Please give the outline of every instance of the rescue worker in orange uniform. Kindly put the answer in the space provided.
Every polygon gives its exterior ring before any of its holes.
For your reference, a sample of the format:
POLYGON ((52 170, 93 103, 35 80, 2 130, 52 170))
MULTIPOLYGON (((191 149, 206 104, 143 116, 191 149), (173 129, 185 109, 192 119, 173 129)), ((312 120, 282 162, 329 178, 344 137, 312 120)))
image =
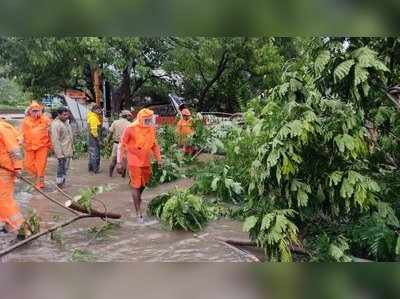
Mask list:
POLYGON ((189 110, 185 108, 181 112, 181 117, 177 124, 176 129, 176 131, 179 137, 179 144, 182 148, 184 153, 187 154, 192 154, 194 153, 194 149, 193 147, 188 145, 188 139, 193 133, 191 118, 191 114, 189 110))
POLYGON ((28 110, 27 115, 22 123, 21 128, 25 153, 24 160, 24 167, 29 174, 36 180, 36 187, 42 189, 44 188, 44 180, 49 150, 51 148, 50 129, 50 121, 47 117, 43 115, 43 109, 41 105, 33 101, 28 110))
POLYGON ((135 121, 125 129, 122 137, 121 138, 117 161, 117 168, 121 170, 122 166, 121 162, 127 154, 128 166, 131 179, 132 193, 132 197, 137 217, 139 223, 143 223, 143 216, 141 206, 141 196, 143 191, 151 176, 151 160, 153 156, 158 162, 159 167, 161 167, 161 159, 160 148, 156 141, 155 118, 153 110, 145 109, 140 110, 135 121))
POLYGON ((22 155, 19 143, 17 130, 3 119, 0 118, 0 195, 0 221, 5 223, 5 231, 17 232, 21 225, 23 224, 24 220, 19 208, 14 198, 14 185, 16 176, 20 174, 22 166, 22 155))

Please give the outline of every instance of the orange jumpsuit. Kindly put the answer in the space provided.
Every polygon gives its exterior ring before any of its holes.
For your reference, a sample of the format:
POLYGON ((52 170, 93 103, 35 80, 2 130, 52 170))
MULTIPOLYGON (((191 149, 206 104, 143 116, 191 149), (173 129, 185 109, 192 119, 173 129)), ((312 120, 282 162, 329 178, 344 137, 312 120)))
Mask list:
POLYGON ((5 222, 11 231, 16 231, 20 227, 24 220, 19 208, 14 198, 14 193, 15 175, 11 171, 21 170, 22 166, 22 156, 18 141, 18 136, 14 127, 2 120, 0 120, 0 166, 9 170, 6 170, 0 167, 0 221, 5 222))
MULTIPOLYGON (((23 138, 25 154, 24 159, 24 167, 30 175, 36 179, 36 185, 39 189, 44 187, 44 179, 49 149, 51 148, 51 141, 49 131, 50 121, 46 116, 42 115, 38 118, 34 118, 28 114, 25 118, 21 126, 23 138)), ((33 109, 37 109, 42 107, 36 103, 34 103, 28 108, 33 109)))
MULTIPOLYGON (((193 147, 187 145, 187 140, 189 136, 193 134, 192 123, 190 119, 186 120, 182 117, 178 122, 176 126, 176 131, 179 137, 179 144, 183 147, 183 151, 188 154, 192 154, 194 151, 193 147)), ((191 115, 188 109, 184 109, 182 112, 182 115, 190 116, 191 115)))
POLYGON ((120 151, 118 161, 122 161, 124 156, 127 154, 129 171, 131 178, 131 183, 132 187, 138 189, 145 186, 149 182, 151 175, 151 159, 154 155, 157 161, 161 161, 160 147, 158 145, 156 141, 156 133, 154 127, 144 125, 144 118, 148 118, 154 115, 153 111, 148 109, 143 109, 138 113, 136 121, 125 129, 121 138, 120 151))

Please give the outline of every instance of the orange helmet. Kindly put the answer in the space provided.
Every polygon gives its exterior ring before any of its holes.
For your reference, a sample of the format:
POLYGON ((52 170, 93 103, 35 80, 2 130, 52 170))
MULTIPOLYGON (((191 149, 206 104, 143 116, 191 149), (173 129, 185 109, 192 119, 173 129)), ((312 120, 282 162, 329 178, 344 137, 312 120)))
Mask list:
POLYGON ((139 123, 139 125, 145 127, 153 125, 155 125, 155 116, 153 111, 149 109, 145 108, 139 111, 137 115, 137 123, 139 123))

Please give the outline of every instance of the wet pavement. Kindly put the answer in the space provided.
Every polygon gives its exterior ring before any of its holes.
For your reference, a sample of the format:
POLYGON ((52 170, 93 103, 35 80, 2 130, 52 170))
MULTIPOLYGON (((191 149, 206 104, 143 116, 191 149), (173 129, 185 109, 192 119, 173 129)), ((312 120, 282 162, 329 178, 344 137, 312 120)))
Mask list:
MULTIPOLYGON (((113 190, 95 196, 104 203, 109 211, 122 214, 121 220, 112 222, 116 224, 109 230, 96 234, 94 230, 100 228, 105 224, 102 220, 93 218, 80 220, 58 231, 53 235, 53 239, 48 235, 42 237, 21 248, 14 251, 3 257, 2 261, 31 261, 35 262, 44 261, 77 261, 81 260, 100 261, 142 261, 195 262, 199 261, 210 262, 254 262, 253 258, 244 252, 220 242, 217 238, 226 238, 247 239, 247 234, 242 232, 242 224, 233 220, 221 219, 210 223, 205 230, 197 234, 189 232, 172 232, 163 229, 157 219, 147 217, 145 224, 137 224, 127 179, 117 177, 109 178, 107 174, 108 162, 106 161, 102 166, 103 171, 99 174, 95 175, 88 174, 85 160, 74 160, 71 164, 71 169, 65 192, 73 196, 79 194, 79 189, 91 186, 111 185, 113 190)), ((41 219, 41 231, 75 216, 50 202, 22 182, 17 182, 16 197, 26 216, 30 208, 34 209, 41 219)), ((145 207, 151 199, 161 193, 177 187, 188 187, 192 182, 188 179, 183 179, 175 182, 161 185, 155 188, 145 190, 143 195, 145 207)), ((47 186, 50 195, 61 202, 68 200, 52 186, 55 174, 55 158, 49 158, 47 186)), ((0 235, 0 250, 9 246, 13 236, 9 235, 0 235)), ((105 210, 99 202, 93 204, 99 210, 105 210)))

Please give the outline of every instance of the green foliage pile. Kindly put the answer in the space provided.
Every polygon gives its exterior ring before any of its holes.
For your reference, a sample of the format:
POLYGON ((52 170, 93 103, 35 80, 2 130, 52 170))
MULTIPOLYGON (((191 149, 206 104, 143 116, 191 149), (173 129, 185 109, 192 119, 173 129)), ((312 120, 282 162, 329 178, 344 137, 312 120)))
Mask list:
POLYGON ((222 163, 225 161, 214 161, 207 164, 207 167, 200 168, 196 168, 194 176, 195 182, 191 190, 196 193, 200 193, 206 195, 214 195, 221 200, 237 204, 243 200, 244 191, 240 183, 234 180, 231 174, 230 167, 222 163))
POLYGON ((163 193, 153 198, 150 202, 148 206, 147 212, 149 216, 153 216, 159 218, 161 218, 164 206, 171 196, 171 194, 167 193, 163 193))
MULTIPOLYGON (((352 256, 382 261, 398 260, 400 250, 399 219, 400 211, 397 196, 399 189, 397 140, 393 138, 399 128, 397 112, 382 90, 390 77, 390 72, 377 52, 365 46, 358 48, 344 47, 342 41, 311 39, 304 43, 301 56, 287 64, 281 78, 282 83, 267 91, 265 97, 258 97, 251 101, 245 114, 245 126, 236 127, 222 140, 226 156, 223 163, 233 181, 240 183, 245 192, 245 201, 241 211, 246 217, 244 228, 258 245, 264 248, 270 260, 289 261, 293 258, 290 248, 295 245, 305 249, 313 261, 350 261, 352 256), (371 133, 371 124, 379 136, 376 142, 371 133)), ((218 186, 220 179, 215 179, 214 186, 218 186)))
POLYGON ((40 232, 40 219, 36 212, 35 211, 30 209, 27 216, 26 215, 25 220, 24 222, 19 229, 17 234, 19 239, 25 239, 25 238, 38 233, 40 232))
MULTIPOLYGON (((172 159, 167 156, 163 156, 163 163, 162 167, 159 167, 156 161, 153 161, 151 166, 152 168, 152 175, 150 181, 148 185, 150 187, 154 187, 160 184, 169 182, 174 181, 178 179, 183 177, 182 169, 179 161, 172 159)), ((179 149, 177 148, 174 150, 179 151, 179 149)))
POLYGON ((88 140, 87 134, 86 134, 83 132, 80 133, 75 135, 74 138, 74 142, 73 146, 74 150, 74 154, 73 158, 75 159, 79 159, 85 157, 88 151, 88 140))
POLYGON ((155 160, 152 163, 152 175, 149 184, 150 188, 156 186, 160 184, 170 182, 178 179, 184 177, 183 168, 187 161, 187 159, 179 148, 177 143, 178 141, 174 126, 162 126, 158 131, 158 135, 157 139, 159 143, 161 149, 163 164, 164 165, 160 168, 155 160))
POLYGON ((77 203, 79 205, 83 207, 90 213, 92 206, 93 197, 98 194, 111 191, 114 187, 110 184, 111 185, 100 186, 96 186, 82 189, 78 192, 81 193, 73 198, 77 203))
MULTIPOLYGON (((87 132, 83 131, 74 136, 74 145, 73 143, 74 150, 74 154, 73 158, 76 159, 80 159, 86 157, 88 152, 88 137, 87 132)), ((102 138, 102 141, 100 147, 100 153, 101 157, 105 159, 109 159, 111 157, 113 146, 113 142, 110 140, 105 139, 107 138, 102 138)))
POLYGON ((109 159, 111 157, 113 146, 114 145, 112 140, 109 140, 103 139, 103 141, 101 145, 101 148, 100 153, 102 158, 109 159))
POLYGON ((192 125, 193 133, 192 135, 188 137, 187 144, 197 149, 200 149, 204 147, 208 144, 210 137, 210 132, 209 128, 205 124, 204 120, 200 114, 197 114, 192 117, 192 125))
POLYGON ((180 190, 178 189, 168 194, 164 194, 157 197, 149 204, 148 213, 150 215, 158 217, 164 227, 170 230, 183 230, 196 232, 201 230, 206 226, 209 221, 215 217, 214 210, 205 203, 202 198, 191 193, 190 190, 180 190))

